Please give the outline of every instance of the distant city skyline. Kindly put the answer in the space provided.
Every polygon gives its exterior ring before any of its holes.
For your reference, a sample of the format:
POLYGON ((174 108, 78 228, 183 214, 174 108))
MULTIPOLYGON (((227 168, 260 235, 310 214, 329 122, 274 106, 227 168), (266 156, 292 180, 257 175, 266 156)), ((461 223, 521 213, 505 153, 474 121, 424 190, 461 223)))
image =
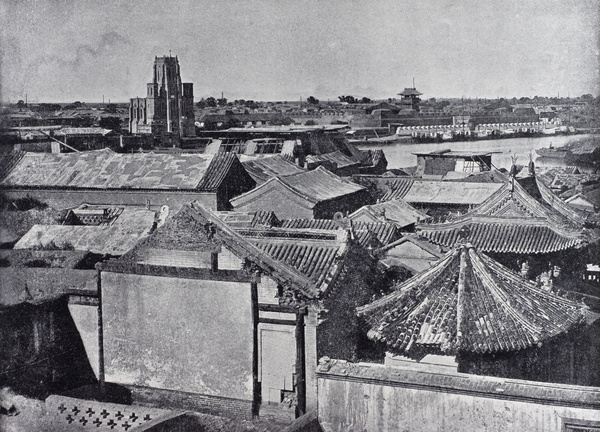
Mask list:
POLYGON ((394 1, 235 1, 121 2, 114 0, 99 2, 71 0, 6 0, 0 4, 0 15, 3 21, 0 33, 0 98, 7 103, 28 97, 28 102, 102 102, 127 102, 129 98, 145 96, 155 56, 178 55, 183 81, 194 83, 195 100, 224 93, 227 99, 298 100, 312 95, 324 101, 346 95, 387 100, 414 83, 425 97, 463 97, 478 98, 551 96, 574 97, 600 93, 600 12, 596 0, 465 1, 425 0, 410 5, 394 1))

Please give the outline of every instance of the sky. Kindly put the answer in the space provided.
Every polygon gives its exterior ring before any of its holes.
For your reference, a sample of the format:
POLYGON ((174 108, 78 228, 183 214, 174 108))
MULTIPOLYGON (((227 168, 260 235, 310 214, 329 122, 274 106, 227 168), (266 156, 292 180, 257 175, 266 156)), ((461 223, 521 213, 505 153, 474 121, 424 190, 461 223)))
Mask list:
POLYGON ((193 82, 195 99, 212 96, 239 99, 292 101, 313 96, 321 100, 335 100, 341 95, 386 99, 415 84, 424 97, 465 97, 476 98, 598 95, 600 91, 600 7, 597 0, 426 0, 413 1, 291 0, 223 0, 133 1, 107 0, 0 0, 0 97, 5 103, 27 98, 29 102, 99 102, 104 101, 125 102, 132 97, 145 97, 155 55, 178 55, 183 82, 193 82))

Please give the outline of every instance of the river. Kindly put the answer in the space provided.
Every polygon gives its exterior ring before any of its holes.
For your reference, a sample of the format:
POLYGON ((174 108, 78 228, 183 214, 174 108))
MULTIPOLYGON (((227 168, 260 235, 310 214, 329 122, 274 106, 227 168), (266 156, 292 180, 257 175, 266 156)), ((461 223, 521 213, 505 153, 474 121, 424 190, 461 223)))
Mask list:
POLYGON ((512 157, 516 156, 516 164, 526 166, 529 162, 529 154, 531 153, 537 166, 544 167, 565 166, 564 159, 541 157, 534 150, 545 147, 561 147, 576 140, 586 139, 595 135, 561 135, 554 136, 531 138, 521 138, 486 140, 457 142, 428 143, 424 144, 401 143, 382 145, 358 145, 359 149, 368 149, 379 148, 383 149, 388 161, 388 168, 403 168, 417 165, 417 158, 413 153, 417 152, 421 153, 449 149, 453 151, 486 152, 493 152, 492 159, 492 165, 498 169, 503 168, 510 169, 512 162, 512 157))

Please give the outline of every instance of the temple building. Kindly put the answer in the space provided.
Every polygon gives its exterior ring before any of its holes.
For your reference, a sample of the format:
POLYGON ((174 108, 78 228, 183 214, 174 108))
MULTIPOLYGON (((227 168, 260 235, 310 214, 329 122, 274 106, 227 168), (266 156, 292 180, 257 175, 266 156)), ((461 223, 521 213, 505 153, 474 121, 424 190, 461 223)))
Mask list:
POLYGON ((147 98, 134 98, 130 99, 129 128, 130 133, 149 134, 171 133, 182 137, 195 136, 195 122, 193 100, 193 83, 182 83, 180 75, 180 69, 177 56, 173 58, 169 56, 155 57, 153 72, 153 81, 147 84, 147 98))
POLYGON ((462 243, 451 250, 431 268, 394 287, 393 292, 357 310, 367 323, 369 338, 384 343, 388 352, 406 359, 422 361, 429 355, 454 356, 458 372, 584 385, 597 385, 598 370, 595 364, 596 344, 590 341, 598 329, 585 326, 594 322, 598 314, 591 314, 585 306, 543 289, 480 252, 469 243, 462 243))
POLYGON ((563 270, 563 279, 569 274, 578 278, 585 267, 585 249, 597 242, 597 237, 592 230, 587 228, 585 216, 573 209, 551 192, 549 188, 536 178, 533 164, 521 173, 514 175, 493 194, 472 210, 442 223, 421 224, 417 226, 417 233, 431 242, 446 248, 453 247, 465 233, 469 235, 469 241, 480 250, 516 270, 518 265, 524 276, 532 278, 539 276, 556 267, 563 270))

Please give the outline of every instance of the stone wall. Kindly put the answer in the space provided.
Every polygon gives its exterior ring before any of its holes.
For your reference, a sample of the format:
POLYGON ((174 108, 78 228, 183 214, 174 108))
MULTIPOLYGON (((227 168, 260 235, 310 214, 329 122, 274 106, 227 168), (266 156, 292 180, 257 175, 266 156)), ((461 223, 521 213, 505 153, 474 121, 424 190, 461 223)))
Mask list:
POLYGON ((338 360, 322 359, 317 372, 318 381, 319 421, 324 431, 416 431, 420 432, 435 431, 451 432, 456 431, 520 431, 537 432, 587 430, 600 430, 600 388, 576 386, 487 377, 456 373, 443 373, 360 363, 356 364, 338 360), (586 429, 575 429, 575 425, 584 425, 586 429))

